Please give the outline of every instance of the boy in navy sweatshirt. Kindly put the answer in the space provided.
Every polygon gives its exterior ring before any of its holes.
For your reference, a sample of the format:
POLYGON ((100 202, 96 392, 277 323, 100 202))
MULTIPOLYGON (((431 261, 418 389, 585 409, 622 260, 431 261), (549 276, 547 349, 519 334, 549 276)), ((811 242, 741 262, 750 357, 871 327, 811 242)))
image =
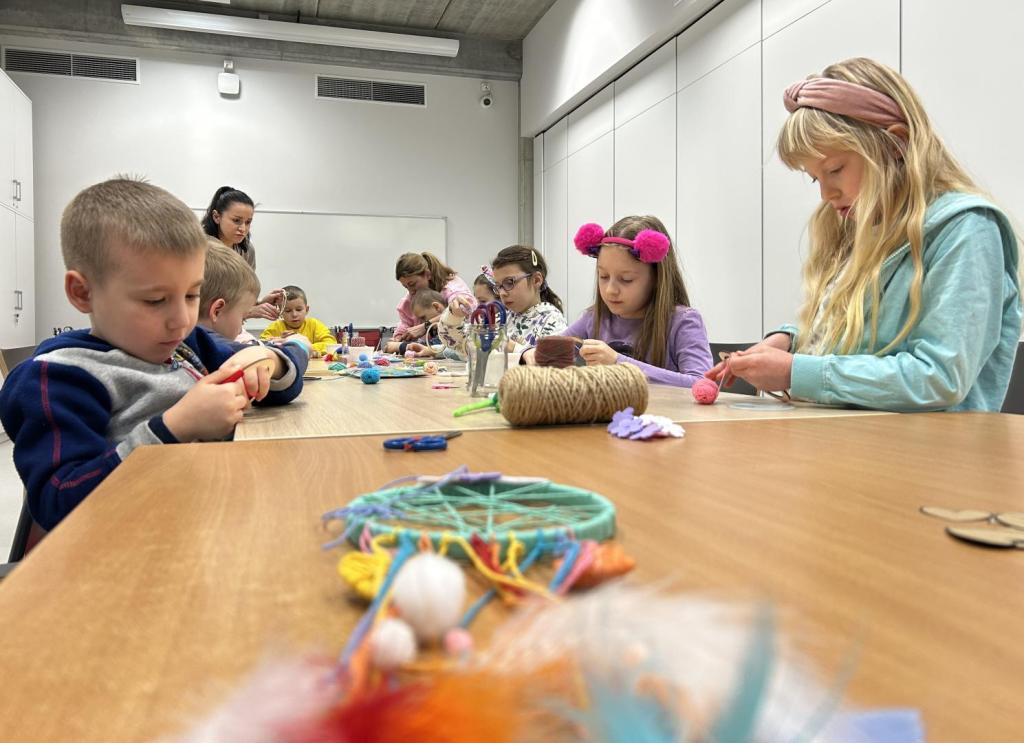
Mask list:
POLYGON ((90 316, 91 329, 64 333, 39 345, 33 357, 13 369, 0 392, 0 421, 14 443, 14 463, 27 489, 29 509, 36 523, 50 530, 72 510, 137 446, 222 439, 230 435, 251 399, 268 404, 285 404, 300 394, 308 353, 302 343, 274 347, 227 345, 196 325, 206 252, 206 237, 189 207, 166 191, 135 179, 117 178, 84 189, 68 205, 61 220, 61 246, 66 267, 65 292, 73 307, 90 316), (240 379, 228 381, 234 372, 241 370, 240 379))

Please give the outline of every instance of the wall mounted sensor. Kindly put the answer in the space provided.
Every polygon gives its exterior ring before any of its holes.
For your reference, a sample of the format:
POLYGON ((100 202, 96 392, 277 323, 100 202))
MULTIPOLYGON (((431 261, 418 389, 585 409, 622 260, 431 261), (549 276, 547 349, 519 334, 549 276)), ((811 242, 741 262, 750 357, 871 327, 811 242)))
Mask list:
POLYGON ((223 70, 218 76, 218 91, 222 97, 237 97, 240 93, 240 79, 238 75, 234 73, 234 65, 233 60, 225 59, 223 70))

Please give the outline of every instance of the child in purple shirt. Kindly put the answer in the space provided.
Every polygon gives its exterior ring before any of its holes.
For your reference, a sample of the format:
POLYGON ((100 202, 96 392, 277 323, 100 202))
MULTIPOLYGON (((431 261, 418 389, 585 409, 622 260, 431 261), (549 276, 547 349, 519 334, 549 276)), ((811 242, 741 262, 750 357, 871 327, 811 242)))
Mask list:
MULTIPOLYGON (((653 216, 630 216, 619 220, 606 232, 596 224, 585 224, 576 233, 575 244, 578 250, 597 259, 598 296, 595 304, 561 334, 583 339, 579 354, 588 365, 630 363, 640 368, 650 381, 689 387, 713 366, 706 329, 699 313, 691 307, 671 241, 662 222, 653 216)), ((529 351, 523 356, 526 363, 533 363, 533 353, 529 351)))

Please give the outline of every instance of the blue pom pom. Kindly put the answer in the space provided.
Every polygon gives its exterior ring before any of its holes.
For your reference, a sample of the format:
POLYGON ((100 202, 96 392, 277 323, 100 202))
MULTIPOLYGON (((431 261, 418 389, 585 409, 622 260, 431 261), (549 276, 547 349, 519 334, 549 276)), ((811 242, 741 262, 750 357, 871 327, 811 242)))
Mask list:
POLYGON ((358 361, 363 362, 368 361, 369 356, 365 353, 361 353, 358 357, 358 361))
POLYGON ((357 366, 364 369, 369 368, 373 366, 372 362, 366 360, 362 360, 358 362, 357 366))
POLYGON ((364 384, 375 384, 379 382, 381 376, 379 370, 375 368, 367 368, 362 371, 360 376, 361 380, 364 384))

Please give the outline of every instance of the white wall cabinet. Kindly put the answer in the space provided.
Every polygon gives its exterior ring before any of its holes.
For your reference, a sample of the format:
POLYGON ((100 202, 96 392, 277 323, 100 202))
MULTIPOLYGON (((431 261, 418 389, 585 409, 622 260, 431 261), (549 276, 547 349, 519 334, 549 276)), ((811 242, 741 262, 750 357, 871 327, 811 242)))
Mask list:
POLYGON ((0 204, 16 210, 31 219, 33 215, 32 135, 32 102, 4 73, 0 72, 0 204))
MULTIPOLYGON (((543 225, 543 252, 548 268, 548 282, 551 287, 563 300, 567 295, 568 285, 567 267, 568 247, 567 196, 567 160, 561 159, 543 172, 543 202, 544 206, 543 225)), ((547 142, 545 142, 545 151, 547 154, 547 142)))
POLYGON ((32 155, 32 109, 30 100, 4 73, 0 72, 0 348, 27 346, 36 344, 35 317, 35 290, 32 155))
POLYGON ((614 134, 609 132, 578 151, 571 154, 568 159, 567 240, 567 293, 560 295, 563 300, 567 320, 571 323, 588 307, 593 303, 595 287, 595 259, 580 253, 573 243, 574 234, 583 223, 596 222, 606 229, 614 222, 613 194, 614 168, 614 134))
POLYGON ((692 305, 703 314, 711 341, 727 343, 755 342, 761 335, 762 294, 761 289, 761 133, 760 124, 761 70, 760 49, 755 45, 678 93, 678 224, 676 240, 692 305))

